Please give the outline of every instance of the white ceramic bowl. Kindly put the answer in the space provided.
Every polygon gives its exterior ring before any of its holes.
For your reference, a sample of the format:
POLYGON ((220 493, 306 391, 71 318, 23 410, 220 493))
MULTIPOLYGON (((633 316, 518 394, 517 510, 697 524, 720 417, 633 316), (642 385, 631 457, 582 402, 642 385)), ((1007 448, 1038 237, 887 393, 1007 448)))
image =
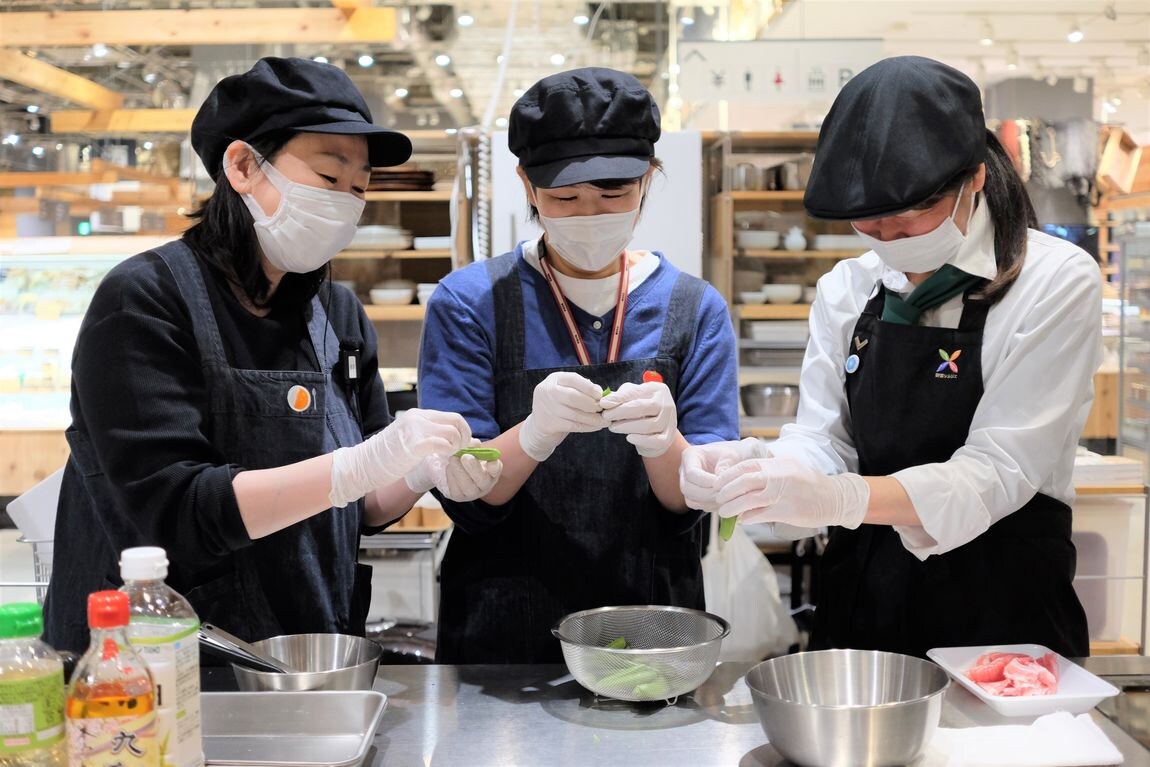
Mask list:
POLYGON ((767 302, 775 304, 785 304, 798 302, 802 298, 804 286, 800 284, 788 283, 780 284, 768 284, 763 286, 762 291, 767 302))
POLYGON ((393 305, 403 305, 410 304, 415 291, 410 288, 374 288, 370 290, 370 296, 372 304, 393 305))
POLYGON ((767 300, 767 296, 764 290, 759 290, 757 291, 740 291, 738 294, 739 302, 743 304, 762 304, 767 300))
POLYGON ((778 249, 780 238, 779 232, 775 231, 759 230, 740 230, 735 232, 735 242, 737 247, 748 249, 778 249))

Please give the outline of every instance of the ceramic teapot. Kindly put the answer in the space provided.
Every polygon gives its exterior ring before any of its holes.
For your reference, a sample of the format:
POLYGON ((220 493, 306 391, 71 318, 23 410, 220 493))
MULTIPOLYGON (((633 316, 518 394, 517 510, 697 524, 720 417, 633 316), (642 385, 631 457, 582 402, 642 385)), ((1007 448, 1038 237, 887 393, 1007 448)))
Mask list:
POLYGON ((793 226, 788 230, 783 243, 786 250, 791 251, 800 251, 805 249, 807 242, 801 227, 797 226, 793 226))

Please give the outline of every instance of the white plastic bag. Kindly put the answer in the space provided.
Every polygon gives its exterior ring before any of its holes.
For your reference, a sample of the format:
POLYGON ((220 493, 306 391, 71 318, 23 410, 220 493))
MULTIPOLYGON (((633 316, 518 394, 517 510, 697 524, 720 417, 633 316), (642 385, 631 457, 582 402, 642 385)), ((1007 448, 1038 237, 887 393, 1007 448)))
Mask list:
POLYGON ((737 525, 729 542, 720 540, 718 533, 718 514, 710 514, 711 534, 707 551, 702 561, 706 607, 708 611, 724 618, 731 624, 731 632, 723 642, 720 661, 758 661, 766 657, 783 654, 798 641, 798 631, 793 619, 781 601, 776 576, 770 563, 742 528, 737 525))

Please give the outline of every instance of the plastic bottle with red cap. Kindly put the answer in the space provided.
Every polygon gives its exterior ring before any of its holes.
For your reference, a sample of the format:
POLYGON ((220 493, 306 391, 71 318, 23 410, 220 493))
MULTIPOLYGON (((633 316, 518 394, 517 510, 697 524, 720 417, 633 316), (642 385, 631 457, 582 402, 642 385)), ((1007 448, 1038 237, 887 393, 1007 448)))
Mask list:
POLYGON ((43 629, 42 611, 37 603, 13 603, 0 606, 0 767, 67 767, 64 745, 64 683, 63 664, 58 654, 40 639, 43 629))
POLYGON ((91 640, 89 648, 79 661, 67 691, 66 718, 69 763, 86 767, 160 767, 160 747, 156 734, 155 690, 151 675, 144 661, 128 642, 125 631, 129 621, 129 596, 119 591, 100 591, 88 596, 88 611, 91 640))

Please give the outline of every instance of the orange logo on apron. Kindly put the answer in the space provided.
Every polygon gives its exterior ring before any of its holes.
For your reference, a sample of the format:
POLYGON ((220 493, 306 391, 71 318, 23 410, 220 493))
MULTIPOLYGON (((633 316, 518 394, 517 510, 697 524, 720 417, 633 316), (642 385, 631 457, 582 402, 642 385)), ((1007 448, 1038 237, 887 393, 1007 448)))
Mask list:
POLYGON ((296 412, 303 412, 309 409, 312 405, 313 398, 311 392, 306 388, 300 385, 295 385, 288 390, 287 397, 287 401, 290 408, 296 412))

